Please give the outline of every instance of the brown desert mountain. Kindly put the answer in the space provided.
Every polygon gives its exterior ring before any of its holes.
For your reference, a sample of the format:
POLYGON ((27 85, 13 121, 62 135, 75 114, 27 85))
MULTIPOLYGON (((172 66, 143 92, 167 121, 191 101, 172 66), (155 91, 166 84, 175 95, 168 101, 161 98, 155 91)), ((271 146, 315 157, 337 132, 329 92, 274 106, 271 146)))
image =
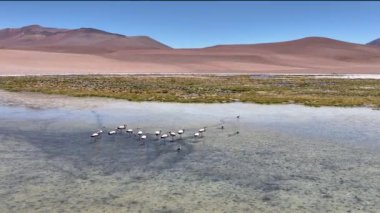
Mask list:
POLYGON ((91 28, 83 28, 71 30, 42 27, 38 25, 32 25, 16 29, 11 29, 11 28, 0 30, 0 47, 4 49, 12 49, 35 50, 58 52, 83 53, 87 53, 91 54, 111 52, 119 50, 132 49, 168 49, 169 47, 145 36, 134 36, 128 37, 123 35, 115 34, 91 28))
POLYGON ((368 45, 380 47, 380 38, 375 40, 374 40, 366 44, 368 45))
POLYGON ((6 75, 15 74, 80 74, 97 73, 101 74, 120 73, 314 73, 375 73, 380 74, 380 48, 374 46, 357 44, 319 37, 310 37, 291 41, 260 44, 222 45, 204 48, 190 49, 173 49, 150 38, 142 36, 130 37, 89 28, 83 28, 74 30, 47 28, 36 25, 15 29, 8 29, 0 30, 0 74, 6 75))

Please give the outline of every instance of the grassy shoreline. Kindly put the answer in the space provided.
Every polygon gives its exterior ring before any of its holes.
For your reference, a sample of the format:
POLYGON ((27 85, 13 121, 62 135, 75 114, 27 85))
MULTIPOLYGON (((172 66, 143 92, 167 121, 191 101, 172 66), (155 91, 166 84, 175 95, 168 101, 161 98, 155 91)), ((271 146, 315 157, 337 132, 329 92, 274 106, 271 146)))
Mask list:
POLYGON ((36 92, 48 94, 59 94, 80 97, 86 97, 91 96, 124 99, 132 101, 151 101, 193 103, 208 103, 247 102, 263 104, 293 103, 311 106, 357 106, 380 107, 380 79, 352 79, 318 78, 311 76, 251 76, 247 75, 233 76, 137 76, 76 75, 59 75, 55 76, 16 76, 0 77, 0 89, 17 92, 36 92))

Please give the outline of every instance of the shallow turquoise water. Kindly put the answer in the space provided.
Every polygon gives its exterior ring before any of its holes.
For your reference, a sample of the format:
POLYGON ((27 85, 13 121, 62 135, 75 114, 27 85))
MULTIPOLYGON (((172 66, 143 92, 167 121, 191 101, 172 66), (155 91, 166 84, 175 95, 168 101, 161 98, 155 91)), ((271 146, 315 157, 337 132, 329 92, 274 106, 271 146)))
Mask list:
POLYGON ((52 211, 89 212, 248 212, 256 211, 265 212, 300 212, 353 211, 376 212, 380 207, 380 111, 363 108, 338 108, 326 107, 316 108, 293 105, 262 105, 237 103, 229 104, 194 104, 140 103, 98 98, 76 98, 21 93, 11 93, 0 91, 0 157, 0 212, 48 212, 52 211), (149 135, 144 144, 135 137, 125 133, 112 136, 104 135, 96 141, 88 136, 98 128, 105 127, 109 130, 124 123, 128 123, 128 128, 139 128, 149 135), (183 139, 175 138, 174 142, 158 140, 151 133, 160 128, 165 132, 185 128, 183 139), (193 138, 194 131, 205 126, 209 127, 202 138, 193 138), (175 150, 180 144, 182 149, 179 153, 175 150), (218 128, 223 124, 224 130, 218 128))

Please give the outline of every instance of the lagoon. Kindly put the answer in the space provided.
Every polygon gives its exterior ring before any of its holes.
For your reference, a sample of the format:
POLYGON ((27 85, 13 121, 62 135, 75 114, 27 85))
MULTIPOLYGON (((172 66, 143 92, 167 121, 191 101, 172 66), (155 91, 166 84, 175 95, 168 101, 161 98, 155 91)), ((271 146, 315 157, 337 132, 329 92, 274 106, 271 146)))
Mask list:
POLYGON ((263 105, 243 103, 211 104, 198 104, 138 102, 101 98, 80 98, 30 93, 16 93, 0 91, 0 186, 0 212, 7 212, 122 212, 253 212, 300 212, 353 211, 376 212, 380 207, 380 111, 367 108, 313 107, 297 105, 263 105), (93 131, 105 127, 109 130, 124 123, 128 124, 128 128, 139 128, 149 135, 143 146, 136 137, 124 133, 112 136, 104 135, 96 141, 89 137, 93 131), (158 140, 152 133, 159 128, 165 132, 182 128, 186 130, 182 139, 176 138, 174 142, 158 140), (208 127, 202 138, 194 138, 193 134, 201 127, 208 127), (180 144, 182 149, 179 153, 175 150, 180 144))

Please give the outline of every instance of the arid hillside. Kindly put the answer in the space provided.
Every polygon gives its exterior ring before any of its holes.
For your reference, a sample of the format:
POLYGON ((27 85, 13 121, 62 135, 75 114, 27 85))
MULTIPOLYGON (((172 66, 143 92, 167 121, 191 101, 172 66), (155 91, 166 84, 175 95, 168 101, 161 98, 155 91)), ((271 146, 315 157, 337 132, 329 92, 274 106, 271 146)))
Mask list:
POLYGON ((291 41, 261 44, 219 45, 205 48, 191 49, 174 49, 167 46, 146 36, 126 36, 89 28, 83 28, 71 30, 41 27, 36 24, 21 28, 0 30, 0 74, 5 75, 40 74, 87 74, 96 73, 100 74, 127 73, 274 73, 356 73, 360 74, 375 73, 380 74, 380 48, 374 45, 364 45, 351 43, 320 37, 310 37, 291 41))

